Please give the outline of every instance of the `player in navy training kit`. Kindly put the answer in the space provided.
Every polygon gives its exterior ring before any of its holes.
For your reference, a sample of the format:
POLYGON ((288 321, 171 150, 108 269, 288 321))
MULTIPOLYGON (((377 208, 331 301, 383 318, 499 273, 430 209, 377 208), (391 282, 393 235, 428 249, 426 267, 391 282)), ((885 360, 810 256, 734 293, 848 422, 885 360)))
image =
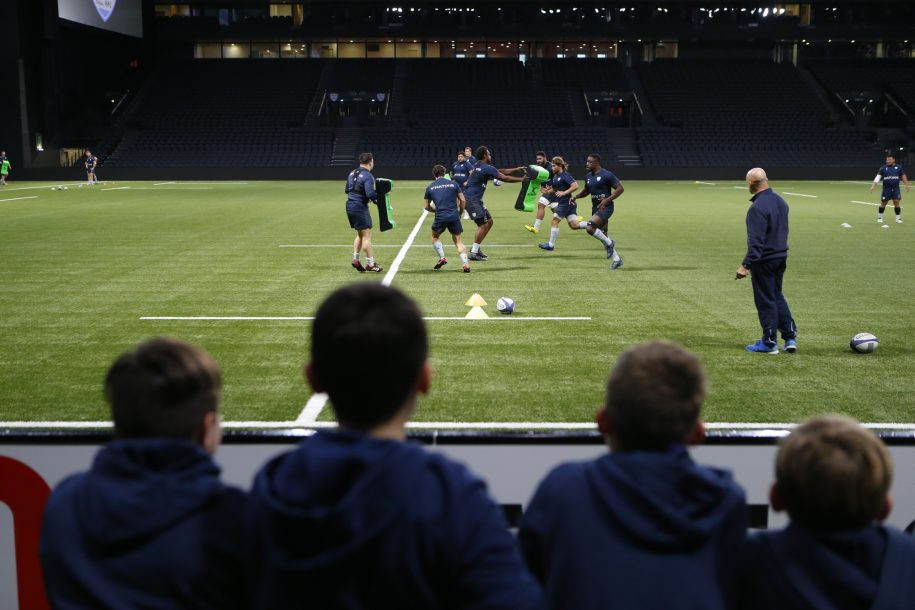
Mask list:
POLYGON ((85 155, 86 157, 85 162, 85 166, 87 173, 87 181, 89 185, 96 184, 98 181, 95 171, 97 164, 97 158, 92 154, 90 150, 86 150, 85 155))
POLYGON ((607 224, 614 211, 614 202, 624 191, 624 187, 616 176, 611 172, 601 167, 601 157, 597 154, 589 154, 585 165, 587 170, 584 189, 573 197, 573 202, 590 194, 592 203, 592 216, 590 221, 582 221, 578 227, 587 230, 589 234, 599 240, 605 247, 607 258, 614 259, 609 269, 616 270, 622 266, 623 262, 615 248, 615 241, 605 234, 607 224))
MULTIPOLYGON (((541 196, 538 201, 534 224, 532 225, 525 225, 525 229, 536 235, 538 234, 547 208, 555 209, 557 205, 556 198, 549 191, 550 180, 541 183, 541 196)), ((551 172, 551 164, 547 159, 547 154, 543 151, 539 151, 535 153, 535 164, 551 172)))
POLYGON ((362 153, 359 157, 360 167, 350 172, 346 183, 345 192, 348 196, 346 203, 346 210, 350 225, 357 233, 354 243, 352 266, 359 272, 380 272, 384 270, 374 262, 372 245, 372 221, 368 206, 369 201, 375 201, 377 197, 374 185, 375 179, 371 171, 374 166, 373 154, 369 153, 362 153), (360 262, 360 250, 365 250, 366 258, 366 266, 360 262))
POLYGON ((459 186, 462 191, 466 188, 469 174, 473 167, 473 166, 466 158, 464 152, 459 152, 456 161, 452 166, 452 178, 459 186))
POLYGON ((873 192, 876 185, 882 178, 883 184, 880 206, 878 210, 878 223, 882 223, 884 211, 889 200, 893 200, 897 224, 902 224, 900 203, 901 195, 899 184, 900 180, 904 183, 906 192, 910 190, 907 177, 902 166, 896 164, 895 156, 889 153, 886 158, 886 164, 881 167, 870 188, 870 192, 873 192))
POLYGON ((475 166, 479 159, 473 155, 472 147, 466 145, 464 152, 465 161, 469 166, 470 170, 475 166))
POLYGON ((559 231, 560 220, 565 217, 571 229, 576 230, 581 228, 577 210, 577 204, 570 197, 571 193, 578 189, 578 184, 567 170, 567 164, 562 157, 557 156, 552 159, 552 168, 553 176, 549 184, 548 191, 555 199, 557 204, 554 210, 551 225, 550 238, 548 242, 539 244, 539 248, 550 251, 554 250, 559 231))
POLYGON ((492 158, 489 149, 482 145, 476 152, 478 160, 470 174, 465 192, 467 210, 478 227, 471 250, 470 259, 480 261, 487 260, 487 256, 481 252, 481 244, 493 225, 493 220, 483 200, 487 181, 491 179, 497 179, 503 182, 522 182, 525 178, 505 175, 521 170, 526 170, 522 167, 503 170, 499 170, 491 165, 492 158))
POLYGON ((465 198, 456 181, 444 179, 445 169, 443 165, 435 165, 432 170, 435 180, 427 187, 424 197, 424 208, 428 211, 434 211, 434 218, 432 226, 432 245, 439 257, 438 262, 434 265, 434 269, 438 270, 448 262, 444 254, 444 249, 439 237, 446 229, 450 232, 461 259, 464 273, 470 273, 467 253, 461 237, 463 231, 460 216, 465 206, 465 198))

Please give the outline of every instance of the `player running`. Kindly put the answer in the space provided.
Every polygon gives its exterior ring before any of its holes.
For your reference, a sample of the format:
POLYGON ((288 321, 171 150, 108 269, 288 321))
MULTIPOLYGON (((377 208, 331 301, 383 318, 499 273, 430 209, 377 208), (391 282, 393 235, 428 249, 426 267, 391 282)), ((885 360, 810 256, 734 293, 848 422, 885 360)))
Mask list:
POLYGON ((429 211, 434 211, 434 219, 432 225, 432 245, 439 257, 438 261, 433 267, 436 271, 449 262, 445 256, 443 246, 439 238, 446 229, 450 232, 461 259, 464 273, 470 273, 468 258, 462 239, 462 227, 460 216, 465 207, 465 198, 456 181, 444 178, 445 172, 445 167, 441 165, 435 165, 432 170, 434 181, 428 185, 424 197, 424 208, 429 211))
MULTIPOLYGON (((534 234, 538 234, 545 215, 545 211, 547 207, 554 209, 556 208, 556 199, 549 191, 549 185, 550 181, 541 182, 541 196, 538 201, 534 225, 525 225, 525 229, 534 234)), ((546 153, 542 151, 535 152, 535 164, 551 172, 551 165, 547 158, 546 153)))
POLYGON ((551 251, 555 249, 555 243, 558 237, 561 219, 565 218, 572 229, 577 230, 581 228, 575 201, 571 199, 571 194, 579 188, 578 184, 567 170, 567 164, 562 157, 557 156, 552 158, 552 171, 553 175, 548 188, 549 193, 556 199, 556 205, 551 223, 550 238, 548 242, 538 244, 541 249, 551 251))
POLYGON ((883 223, 883 214, 889 200, 893 200, 896 219, 896 224, 902 224, 900 203, 901 195, 899 183, 901 179, 904 184, 907 193, 910 189, 907 177, 902 166, 896 164, 895 155, 891 153, 886 155, 886 164, 880 168, 869 191, 873 193, 878 182, 883 181, 883 186, 878 214, 877 223, 883 223))
POLYGON ((609 269, 615 270, 623 266, 623 261, 620 257, 615 247, 615 241, 609 238, 602 229, 606 230, 607 223, 614 211, 614 202, 624 191, 624 187, 616 176, 611 171, 601 168, 601 157, 597 154, 591 154, 587 156, 585 188, 573 197, 573 201, 586 196, 590 194, 592 202, 592 217, 590 221, 582 221, 579 227, 587 230, 589 234, 593 236, 604 244, 608 258, 614 259, 609 269))
POLYGON ((481 245, 486 236, 493 226, 493 220, 483 200, 487 182, 491 179, 496 179, 503 182, 510 182, 521 183, 525 178, 506 175, 505 174, 527 169, 522 167, 500 170, 491 165, 492 157, 489 149, 485 146, 480 146, 475 153, 478 160, 470 174, 467 187, 464 194, 466 198, 466 206, 471 218, 477 225, 477 229, 469 258, 476 261, 484 261, 489 258, 481 251, 481 245))

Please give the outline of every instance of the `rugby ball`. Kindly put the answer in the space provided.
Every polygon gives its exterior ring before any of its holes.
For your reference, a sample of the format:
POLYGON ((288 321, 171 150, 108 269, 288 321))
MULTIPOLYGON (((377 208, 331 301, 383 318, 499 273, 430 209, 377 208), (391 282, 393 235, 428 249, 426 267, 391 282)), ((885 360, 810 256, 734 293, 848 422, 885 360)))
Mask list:
POLYGON ((877 337, 870 333, 858 333, 850 340, 849 345, 854 352, 861 353, 872 353, 879 346, 879 341, 877 337))
POLYGON ((493 185, 497 187, 501 186, 503 183, 501 180, 497 179, 493 179, 493 185))
POLYGON ((496 307, 498 311, 502 314, 508 315, 513 313, 515 306, 513 299, 506 297, 500 297, 497 302, 496 307))

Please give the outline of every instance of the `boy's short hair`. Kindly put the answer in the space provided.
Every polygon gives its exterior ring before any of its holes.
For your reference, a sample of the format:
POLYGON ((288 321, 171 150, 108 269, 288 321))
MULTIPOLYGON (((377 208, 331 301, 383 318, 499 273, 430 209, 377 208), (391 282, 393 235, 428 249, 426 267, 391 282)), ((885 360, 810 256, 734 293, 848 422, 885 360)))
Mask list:
POLYGON ((369 152, 359 154, 359 164, 362 165, 368 164, 368 163, 373 161, 373 154, 369 152))
POLYGON ((475 152, 475 156, 478 160, 482 160, 487 154, 491 154, 487 146, 479 146, 475 152))
POLYGON ((218 409, 221 381, 220 369, 214 359, 201 348, 175 338, 154 338, 142 343, 134 350, 123 354, 113 363, 106 376, 104 390, 106 398, 110 405, 116 435, 123 438, 144 438, 159 437, 192 440, 202 424, 206 415, 218 409))
POLYGON ((446 171, 444 166, 439 164, 435 164, 432 169, 433 177, 438 178, 443 177, 446 171))
POLYGON ((601 162, 601 157, 598 153, 592 153, 587 156, 591 158, 593 158, 599 165, 601 162))
POLYGON ((630 348, 620 356, 608 380, 605 406, 614 448, 626 451, 647 450, 663 450, 675 443, 684 443, 696 428, 706 390, 706 375, 698 358, 681 346, 667 341, 653 341, 630 348))
POLYGON ((807 527, 830 530, 849 529, 860 529, 870 524, 882 514, 892 481, 893 468, 891 456, 882 441, 851 418, 835 415, 812 418, 794 430, 781 444, 776 460, 776 484, 778 496, 792 521, 807 527))
POLYGON ((399 290, 373 283, 361 283, 342 288, 331 294, 320 306, 313 321, 311 355, 313 372, 327 393, 338 420, 343 426, 365 431, 390 420, 404 404, 412 391, 428 354, 427 332, 420 312, 416 304, 399 290))

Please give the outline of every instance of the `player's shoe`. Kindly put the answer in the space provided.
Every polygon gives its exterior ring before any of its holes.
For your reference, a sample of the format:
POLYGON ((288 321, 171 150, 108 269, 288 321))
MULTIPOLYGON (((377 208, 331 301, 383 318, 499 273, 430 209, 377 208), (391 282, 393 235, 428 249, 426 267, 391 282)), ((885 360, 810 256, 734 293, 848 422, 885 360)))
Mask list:
POLYGON ((352 267, 358 271, 359 273, 365 272, 365 268, 359 260, 353 258, 352 263, 352 267))
POLYGON ((436 270, 440 269, 442 266, 446 265, 448 261, 445 257, 443 257, 439 259, 439 261, 432 267, 436 270))
POLYGON ((477 252, 471 252, 468 257, 470 260, 477 261, 483 261, 487 259, 481 254, 483 253, 477 252))
POLYGON ((546 243, 542 243, 538 244, 538 247, 544 250, 551 251, 555 250, 555 247, 548 242, 544 242, 546 243))
POLYGON ((365 267, 365 271, 379 273, 383 271, 383 268, 376 264, 371 264, 373 265, 366 265, 365 267))
POLYGON ((746 351, 754 353, 763 353, 770 354, 774 355, 779 353, 777 345, 767 346, 762 340, 758 340, 756 343, 752 344, 746 346, 746 351))
POLYGON ((880 224, 884 223, 883 222, 883 218, 882 217, 878 217, 877 219, 877 223, 880 224))
POLYGON ((896 224, 902 224, 903 222, 901 218, 898 218, 895 220, 896 224))
POLYGON ((469 264, 464 264, 463 267, 463 272, 466 273, 470 273, 471 271, 469 264))
POLYGON ((610 245, 606 245, 605 247, 606 251, 606 258, 609 259, 613 258, 613 256, 615 248, 615 241, 613 240, 612 239, 610 245))
POLYGON ((610 267, 610 270, 616 270, 623 266, 623 264, 624 264, 622 259, 613 262, 610 267))
POLYGON ((797 343, 796 339, 786 339, 784 348, 786 352, 791 353, 795 353, 797 350, 797 343))
POLYGON ((524 228, 530 232, 534 234, 539 234, 540 230, 540 229, 535 227, 531 225, 524 225, 524 228))
POLYGON ((488 260, 488 256, 483 252, 482 247, 478 252, 479 255, 481 256, 483 261, 484 261, 488 260))

